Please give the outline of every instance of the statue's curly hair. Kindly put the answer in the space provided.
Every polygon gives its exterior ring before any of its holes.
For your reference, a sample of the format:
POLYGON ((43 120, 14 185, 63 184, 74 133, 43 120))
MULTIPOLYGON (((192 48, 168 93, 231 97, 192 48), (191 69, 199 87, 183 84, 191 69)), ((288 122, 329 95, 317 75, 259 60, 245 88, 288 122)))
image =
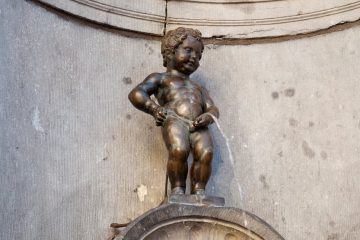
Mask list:
POLYGON ((198 40, 202 45, 202 49, 203 51, 204 47, 202 40, 202 35, 200 31, 196 29, 187 28, 181 27, 180 27, 173 30, 167 32, 162 40, 161 45, 161 53, 163 57, 163 66, 167 68, 167 64, 170 57, 174 52, 177 47, 188 37, 186 36, 191 36, 198 40))

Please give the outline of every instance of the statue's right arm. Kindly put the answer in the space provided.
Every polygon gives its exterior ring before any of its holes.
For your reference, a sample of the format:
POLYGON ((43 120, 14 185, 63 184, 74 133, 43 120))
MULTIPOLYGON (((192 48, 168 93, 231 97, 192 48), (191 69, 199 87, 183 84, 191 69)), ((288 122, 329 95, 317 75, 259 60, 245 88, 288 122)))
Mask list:
POLYGON ((150 97, 153 94, 157 92, 159 87, 161 83, 161 74, 159 73, 153 73, 148 76, 143 82, 138 85, 129 93, 128 97, 131 103, 138 109, 142 111, 150 114, 154 116, 155 112, 159 109, 160 106, 153 101, 150 97))

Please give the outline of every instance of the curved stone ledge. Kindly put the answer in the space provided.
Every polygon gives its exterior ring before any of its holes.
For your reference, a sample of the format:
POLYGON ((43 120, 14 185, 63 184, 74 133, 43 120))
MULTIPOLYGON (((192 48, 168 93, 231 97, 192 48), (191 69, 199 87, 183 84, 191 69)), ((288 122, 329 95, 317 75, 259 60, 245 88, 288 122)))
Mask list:
POLYGON ((179 1, 151 0, 124 1, 108 0, 37 0, 43 3, 89 20, 119 28, 153 35, 162 36, 165 25, 167 29, 173 29, 180 26, 185 26, 199 29, 205 38, 248 39, 270 37, 276 37, 309 33, 325 29, 344 22, 352 22, 360 19, 360 0, 334 0, 310 2, 306 0, 186 0, 179 1), (164 15, 167 10, 167 16, 164 15))
POLYGON ((339 23, 357 21, 360 17, 360 1, 348 0, 332 0, 324 2, 314 2, 310 3, 304 0, 293 0, 291 1, 273 1, 255 2, 232 4, 216 4, 206 1, 208 3, 198 3, 186 1, 179 2, 170 1, 168 7, 168 16, 167 29, 172 29, 181 26, 186 26, 196 28, 202 32, 204 37, 219 37, 231 39, 241 39, 265 37, 275 37, 308 33, 328 28, 339 23))
POLYGON ((89 20, 99 23, 127 30, 135 31, 153 35, 162 35, 163 33, 165 18, 165 12, 166 2, 162 0, 145 0, 127 1, 105 0, 36 0, 50 6, 89 20))

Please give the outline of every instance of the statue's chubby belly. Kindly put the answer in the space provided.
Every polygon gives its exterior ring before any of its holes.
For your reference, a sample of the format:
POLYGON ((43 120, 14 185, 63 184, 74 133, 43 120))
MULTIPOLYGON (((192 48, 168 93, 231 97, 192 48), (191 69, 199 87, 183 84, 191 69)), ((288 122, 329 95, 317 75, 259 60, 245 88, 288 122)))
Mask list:
POLYGON ((172 110, 173 111, 179 116, 193 121, 200 115, 204 112, 203 111, 200 103, 198 102, 194 102, 190 100, 186 99, 188 100, 179 100, 166 105, 165 107, 172 110))
POLYGON ((187 86, 178 87, 177 89, 171 88, 163 89, 162 99, 163 104, 162 104, 165 108, 170 109, 175 112, 179 116, 193 121, 200 115, 204 112, 202 106, 203 106, 201 93, 200 89, 196 86, 187 85, 187 86))

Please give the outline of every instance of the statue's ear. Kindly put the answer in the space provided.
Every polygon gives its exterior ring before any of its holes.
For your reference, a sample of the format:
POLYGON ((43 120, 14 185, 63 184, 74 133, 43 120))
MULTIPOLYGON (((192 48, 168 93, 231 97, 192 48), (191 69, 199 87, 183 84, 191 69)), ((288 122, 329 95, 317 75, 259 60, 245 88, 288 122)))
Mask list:
POLYGON ((166 61, 162 62, 164 63, 164 67, 168 67, 171 63, 172 62, 172 58, 173 54, 169 52, 166 56, 166 61))
POLYGON ((172 49, 172 54, 176 54, 175 53, 178 49, 180 45, 178 45, 172 49))
POLYGON ((174 50, 170 52, 169 53, 167 56, 168 62, 171 62, 172 61, 174 56, 175 56, 175 50, 174 50))

